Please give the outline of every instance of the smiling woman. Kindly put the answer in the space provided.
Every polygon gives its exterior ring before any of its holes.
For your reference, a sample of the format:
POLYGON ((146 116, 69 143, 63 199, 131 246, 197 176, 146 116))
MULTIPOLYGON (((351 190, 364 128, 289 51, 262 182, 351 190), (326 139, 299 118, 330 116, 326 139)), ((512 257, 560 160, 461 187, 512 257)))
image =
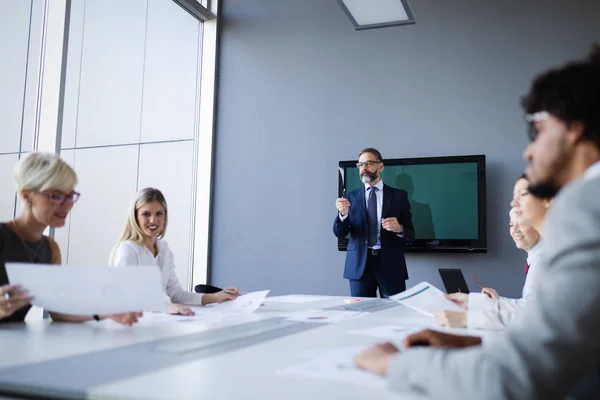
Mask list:
POLYGON ((166 232, 168 219, 168 207, 164 196, 160 190, 153 188, 145 188, 138 192, 136 198, 131 204, 126 224, 118 243, 111 253, 109 261, 110 265, 116 267, 141 266, 155 266, 160 268, 164 292, 169 299, 166 310, 172 314, 194 315, 193 311, 185 305, 203 305, 231 300, 238 297, 238 287, 229 287, 222 291, 210 294, 201 294, 184 291, 175 272, 174 256, 164 238, 166 232))
MULTIPOLYGON (((47 264, 61 264, 61 254, 57 243, 51 238, 42 234, 47 227, 59 228, 64 226, 66 218, 79 197, 79 193, 73 190, 78 181, 74 170, 57 155, 52 153, 31 153, 22 159, 15 167, 14 175, 18 192, 24 203, 22 211, 14 220, 0 224, 0 322, 22 322, 31 307, 30 303, 34 298, 16 282, 9 283, 5 268, 5 262, 13 262, 47 264)), ((137 321, 138 313, 100 316, 75 316, 56 313, 49 310, 54 321, 82 322, 94 319, 110 318, 118 322, 129 325, 137 321)))

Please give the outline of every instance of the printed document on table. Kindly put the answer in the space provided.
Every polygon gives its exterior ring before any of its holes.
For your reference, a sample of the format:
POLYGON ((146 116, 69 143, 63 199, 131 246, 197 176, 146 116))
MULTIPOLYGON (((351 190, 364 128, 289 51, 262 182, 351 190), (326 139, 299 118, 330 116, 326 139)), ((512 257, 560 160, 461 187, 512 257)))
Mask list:
POLYGON ((464 311, 463 309, 453 302, 447 299, 442 291, 427 282, 422 282, 405 291, 390 297, 393 300, 397 302, 429 316, 433 317, 439 312, 447 310, 452 311, 464 311))
POLYGON ((374 337, 383 339, 387 339, 402 340, 408 336, 421 330, 421 328, 409 327, 397 325, 383 325, 385 326, 380 326, 349 331, 347 332, 350 334, 357 335, 374 337))
POLYGON ((335 323, 361 317, 370 314, 366 312, 352 311, 322 310, 314 309, 310 309, 292 313, 288 315, 288 320, 292 321, 303 322, 330 323, 335 323))
POLYGON ((34 298, 32 304, 43 308, 49 311, 73 315, 114 314, 127 312, 161 310, 165 308, 164 298, 159 268, 152 267, 128 268, 117 268, 77 265, 63 266, 42 264, 6 263, 6 270, 10 283, 21 284, 34 298))
POLYGON ((261 305, 261 304, 268 294, 270 290, 265 290, 263 291, 258 291, 245 294, 240 296, 234 300, 219 303, 211 304, 207 306, 199 306, 189 307, 198 315, 206 314, 215 312, 226 313, 254 313, 261 305))
POLYGON ((358 354, 365 349, 365 346, 350 347, 319 351, 319 356, 292 366, 281 369, 275 373, 279 376, 301 377, 364 386, 377 386, 381 387, 385 386, 385 382, 384 378, 360 369, 354 365, 353 358, 358 354))
POLYGON ((266 297, 265 302, 270 302, 291 303, 304 303, 317 301, 328 300, 330 297, 320 296, 314 296, 288 295, 283 296, 279 296, 267 298, 266 297))

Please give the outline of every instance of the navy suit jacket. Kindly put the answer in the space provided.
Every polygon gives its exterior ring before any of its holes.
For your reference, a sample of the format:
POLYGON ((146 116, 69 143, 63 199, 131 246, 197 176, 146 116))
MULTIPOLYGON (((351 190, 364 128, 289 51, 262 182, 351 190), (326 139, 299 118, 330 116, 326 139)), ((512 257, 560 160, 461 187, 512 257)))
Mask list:
MULTIPOLYGON (((384 277, 388 280, 407 280, 408 276, 404 254, 404 245, 414 240, 414 232, 407 192, 403 190, 396 189, 384 184, 383 193, 382 218, 395 217, 403 227, 403 237, 380 227, 381 253, 381 261, 384 277)), ((348 217, 342 222, 337 215, 333 227, 334 234, 338 237, 346 237, 350 232, 350 237, 347 250, 344 273, 344 278, 353 280, 362 278, 366 264, 368 245, 367 213, 364 187, 347 193, 347 198, 351 204, 349 208, 348 217)))

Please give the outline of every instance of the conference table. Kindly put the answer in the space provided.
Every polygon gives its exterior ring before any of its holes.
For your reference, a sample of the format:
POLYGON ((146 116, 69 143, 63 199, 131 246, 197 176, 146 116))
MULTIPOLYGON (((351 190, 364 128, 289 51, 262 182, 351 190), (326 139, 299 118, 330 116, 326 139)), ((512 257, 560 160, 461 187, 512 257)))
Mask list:
MULTIPOLYGON (((146 313, 139 323, 131 327, 120 326, 112 320, 92 321, 82 324, 59 323, 43 320, 0 325, 0 396, 7 398, 139 399, 309 399, 407 399, 389 390, 384 380, 354 368, 348 360, 342 365, 337 360, 372 344, 387 341, 400 345, 403 338, 412 331, 435 326, 432 318, 387 299, 363 299, 328 296, 292 295, 266 298, 258 311, 220 320, 171 316, 155 313, 146 313), (328 315, 353 316, 333 323, 328 315), (307 313, 314 316, 294 321, 294 316, 307 313)), ((474 333, 463 329, 454 331, 464 334, 474 333)))

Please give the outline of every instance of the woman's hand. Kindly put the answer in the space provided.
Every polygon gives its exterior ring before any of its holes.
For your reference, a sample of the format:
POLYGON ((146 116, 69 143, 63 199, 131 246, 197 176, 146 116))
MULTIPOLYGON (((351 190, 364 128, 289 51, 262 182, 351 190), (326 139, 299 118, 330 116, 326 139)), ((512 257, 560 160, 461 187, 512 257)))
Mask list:
POLYGON ((140 318, 143 316, 143 312, 132 312, 128 313, 124 313, 116 314, 105 316, 105 318, 111 319, 118 323, 125 325, 130 326, 138 322, 138 318, 140 318))
POLYGON ((482 291, 483 294, 488 295, 486 296, 492 299, 499 299, 500 296, 496 290, 492 288, 483 288, 482 291))
POLYGON ((28 305, 34 299, 18 284, 14 284, 12 285, 5 285, 0 287, 0 319, 8 317, 18 310, 28 305))
POLYGON ((462 308, 466 310, 468 309, 468 298, 469 300, 468 294, 462 293, 452 293, 454 294, 450 294, 446 295, 446 298, 450 300, 462 308))
POLYGON ((236 299, 239 295, 239 291, 238 287, 232 286, 226 288, 223 290, 216 293, 209 294, 205 294, 202 299, 203 305, 214 303, 220 303, 236 299))
POLYGON ((168 304, 167 311, 170 314, 174 314, 187 316, 191 316, 195 315, 194 311, 193 311, 188 307, 184 305, 180 304, 168 304))
POLYGON ((435 319, 438 324, 442 326, 448 327, 463 328, 467 327, 467 313, 460 311, 450 311, 446 310, 436 314, 435 319))

